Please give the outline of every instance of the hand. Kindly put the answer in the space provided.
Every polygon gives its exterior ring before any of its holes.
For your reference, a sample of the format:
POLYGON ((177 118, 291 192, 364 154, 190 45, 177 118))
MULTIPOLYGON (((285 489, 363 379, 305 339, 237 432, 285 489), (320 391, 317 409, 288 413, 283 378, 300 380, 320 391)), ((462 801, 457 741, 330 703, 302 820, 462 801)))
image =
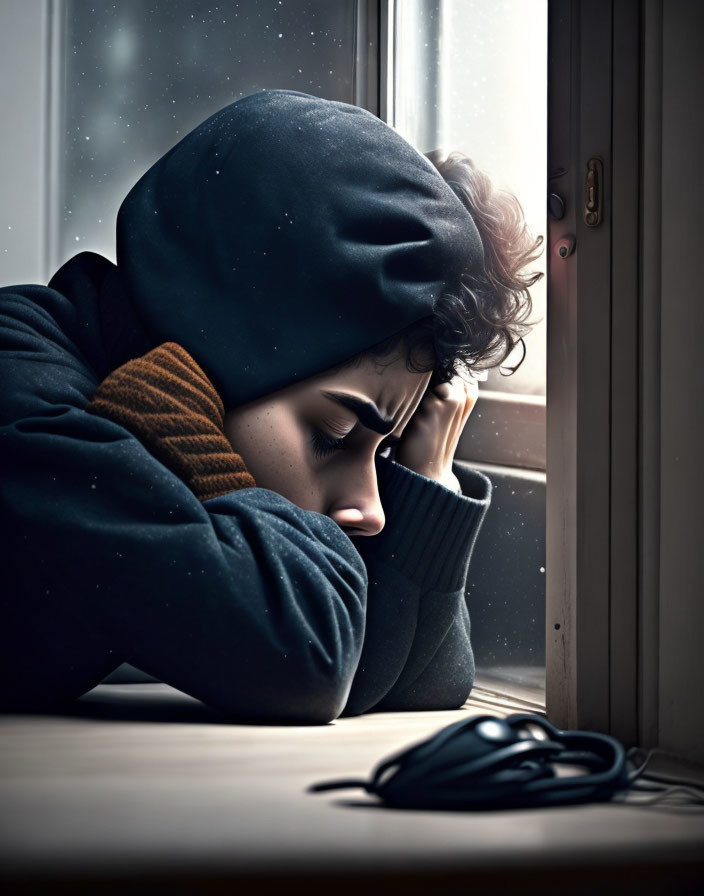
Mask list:
POLYGON ((432 378, 423 398, 406 428, 396 450, 395 460, 407 468, 436 481, 455 491, 460 491, 458 479, 452 471, 452 464, 459 439, 478 397, 478 380, 457 374, 449 382, 434 384, 432 378))

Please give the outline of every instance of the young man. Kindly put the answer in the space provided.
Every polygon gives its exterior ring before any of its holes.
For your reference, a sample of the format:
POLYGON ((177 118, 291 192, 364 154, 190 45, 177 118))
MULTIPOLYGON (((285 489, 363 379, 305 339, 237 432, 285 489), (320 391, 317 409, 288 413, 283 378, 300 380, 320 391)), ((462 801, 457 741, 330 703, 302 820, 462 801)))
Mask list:
POLYGON ((524 331, 534 276, 520 274, 536 252, 515 200, 493 193, 485 177, 459 155, 431 164, 389 127, 362 109, 287 91, 264 91, 226 107, 192 132, 153 166, 129 193, 118 214, 117 266, 89 252, 70 259, 45 286, 10 287, 0 292, 0 460, 2 479, 4 587, 0 700, 5 709, 51 706, 84 693, 125 660, 238 719, 317 723, 373 709, 437 709, 461 706, 472 687, 474 670, 464 589, 471 548, 490 499, 490 482, 475 472, 461 495, 451 467, 454 451, 477 394, 460 372, 500 364, 524 331))

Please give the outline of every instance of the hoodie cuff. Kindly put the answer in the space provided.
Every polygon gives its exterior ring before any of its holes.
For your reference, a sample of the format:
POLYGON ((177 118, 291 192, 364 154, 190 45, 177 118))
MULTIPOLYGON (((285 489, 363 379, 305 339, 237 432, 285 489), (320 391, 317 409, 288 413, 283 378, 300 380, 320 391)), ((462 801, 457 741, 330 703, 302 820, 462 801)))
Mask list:
POLYGON ((442 485, 387 458, 378 457, 376 463, 379 491, 386 518, 384 529, 376 536, 354 538, 353 542, 364 559, 381 559, 424 588, 442 592, 452 592, 464 587, 470 558, 477 535, 491 500, 491 481, 478 471, 463 470, 464 494, 460 495, 442 485))

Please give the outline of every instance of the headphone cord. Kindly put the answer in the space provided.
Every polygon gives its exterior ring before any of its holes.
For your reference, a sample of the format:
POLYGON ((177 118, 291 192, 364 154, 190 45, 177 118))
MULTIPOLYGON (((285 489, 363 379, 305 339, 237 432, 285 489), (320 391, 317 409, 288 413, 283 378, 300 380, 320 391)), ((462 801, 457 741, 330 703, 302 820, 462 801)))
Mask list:
POLYGON ((633 806, 647 806, 659 804, 661 808, 667 808, 691 811, 704 811, 704 782, 684 776, 667 775, 659 772, 644 771, 655 754, 666 755, 666 751, 654 748, 647 752, 640 747, 632 747, 626 755, 627 762, 636 763, 639 755, 645 754, 645 757, 637 767, 628 774, 628 786, 612 798, 612 802, 633 806), (634 797, 636 791, 653 794, 650 799, 639 796, 634 797))

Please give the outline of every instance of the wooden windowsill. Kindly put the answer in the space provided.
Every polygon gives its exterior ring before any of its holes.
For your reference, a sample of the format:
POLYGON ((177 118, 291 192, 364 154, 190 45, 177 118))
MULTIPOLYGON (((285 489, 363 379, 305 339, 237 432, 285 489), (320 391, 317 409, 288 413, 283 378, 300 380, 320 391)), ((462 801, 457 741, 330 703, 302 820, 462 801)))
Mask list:
POLYGON ((454 712, 378 713, 338 720, 326 726, 249 726, 218 723, 202 704, 163 684, 100 685, 75 704, 75 712, 63 715, 16 715, 3 717, 1 802, 3 819, 0 858, 3 879, 21 892, 48 880, 73 892, 152 881, 148 892, 159 892, 157 881, 169 892, 225 891, 248 882, 264 893, 290 882, 334 882, 337 890, 385 881, 385 892, 421 892, 429 878, 452 886, 463 880, 514 887, 527 880, 544 892, 564 891, 564 871, 575 871, 571 892, 583 892, 603 881, 648 881, 648 892, 683 892, 703 875, 704 816, 612 805, 492 812, 407 812, 382 809, 360 790, 312 794, 305 792, 312 783, 337 777, 366 778, 383 758, 470 714, 534 711, 537 703, 526 695, 501 693, 481 679, 466 706, 454 712))

